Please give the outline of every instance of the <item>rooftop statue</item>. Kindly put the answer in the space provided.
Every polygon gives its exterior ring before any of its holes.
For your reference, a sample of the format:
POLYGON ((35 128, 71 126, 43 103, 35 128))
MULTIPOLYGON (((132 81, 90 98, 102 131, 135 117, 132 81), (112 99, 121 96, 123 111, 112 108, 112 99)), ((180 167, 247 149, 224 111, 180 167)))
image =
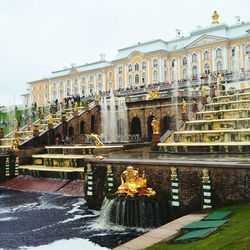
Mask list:
POLYGON ((155 118, 154 117, 151 123, 151 125, 153 130, 153 134, 159 134, 160 132, 160 122, 155 118))
POLYGON ((218 15, 217 11, 214 11, 213 15, 212 16, 212 23, 214 24, 218 24, 219 22, 219 13, 218 15))
POLYGON ((147 181, 145 177, 145 173, 143 171, 142 177, 139 177, 138 171, 134 170, 132 166, 128 166, 126 170, 122 172, 121 177, 121 185, 120 185, 116 194, 126 194, 130 196, 133 196, 137 194, 140 195, 152 196, 156 194, 154 190, 151 188, 147 188, 147 181))

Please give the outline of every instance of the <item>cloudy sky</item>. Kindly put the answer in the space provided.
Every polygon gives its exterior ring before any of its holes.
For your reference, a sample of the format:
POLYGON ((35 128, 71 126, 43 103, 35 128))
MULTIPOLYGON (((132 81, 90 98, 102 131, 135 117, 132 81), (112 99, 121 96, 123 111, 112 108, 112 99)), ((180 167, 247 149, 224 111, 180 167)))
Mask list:
POLYGON ((26 92, 27 82, 43 78, 50 75, 51 71, 58 70, 73 63, 79 65, 99 60, 100 53, 106 54, 106 59, 110 60, 114 59, 118 49, 136 43, 159 38, 170 40, 175 37, 175 28, 181 29, 184 35, 188 35, 190 30, 195 29, 197 25, 206 26, 211 23, 211 13, 215 10, 219 11, 221 21, 232 25, 235 21, 235 16, 241 16, 242 21, 250 21, 250 0, 244 0, 231 1, 225 0, 191 0, 187 1, 173 0, 0 0, 0 99, 0 106, 20 102, 20 95, 26 92))

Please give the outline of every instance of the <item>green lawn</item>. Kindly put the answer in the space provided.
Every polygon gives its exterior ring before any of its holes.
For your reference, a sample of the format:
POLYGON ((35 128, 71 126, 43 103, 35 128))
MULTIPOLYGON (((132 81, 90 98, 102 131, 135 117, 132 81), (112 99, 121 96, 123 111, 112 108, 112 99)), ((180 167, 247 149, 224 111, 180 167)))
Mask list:
POLYGON ((202 240, 197 241, 190 243, 182 244, 161 242, 150 247, 145 249, 150 250, 211 250, 250 250, 250 203, 245 203, 243 204, 228 206, 215 211, 224 210, 228 210, 233 211, 232 215, 230 216, 227 224, 221 228, 221 230, 210 236, 202 240))

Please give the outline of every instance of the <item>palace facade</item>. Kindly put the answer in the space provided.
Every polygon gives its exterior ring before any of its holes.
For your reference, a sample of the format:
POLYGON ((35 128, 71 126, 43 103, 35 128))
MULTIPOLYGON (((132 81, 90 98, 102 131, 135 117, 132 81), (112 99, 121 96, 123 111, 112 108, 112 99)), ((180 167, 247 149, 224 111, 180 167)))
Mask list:
POLYGON ((29 100, 29 105, 36 102, 39 106, 44 105, 57 99, 61 100, 65 97, 75 95, 85 96, 92 95, 96 93, 125 88, 132 88, 146 86, 151 83, 160 82, 176 82, 185 79, 193 80, 205 75, 221 72, 227 72, 238 73, 250 70, 250 22, 240 22, 239 20, 232 26, 219 22, 218 14, 215 12, 212 17, 212 24, 207 27, 197 27, 195 30, 191 31, 189 36, 183 37, 178 30, 176 39, 171 41, 166 41, 159 39, 147 42, 136 44, 125 48, 119 49, 116 58, 112 61, 108 61, 102 56, 100 61, 79 66, 73 66, 69 68, 52 72, 51 76, 46 78, 30 82, 29 95, 25 95, 29 100))

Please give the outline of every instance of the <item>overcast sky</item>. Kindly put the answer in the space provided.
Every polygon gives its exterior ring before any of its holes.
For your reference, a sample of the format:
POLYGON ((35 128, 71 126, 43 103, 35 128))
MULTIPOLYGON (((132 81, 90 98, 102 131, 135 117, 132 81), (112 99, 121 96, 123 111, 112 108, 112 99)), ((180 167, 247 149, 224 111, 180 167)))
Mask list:
POLYGON ((0 106, 20 102, 20 95, 26 92, 28 82, 49 76, 52 71, 58 70, 73 63, 79 65, 99 60, 99 54, 106 53, 106 59, 111 60, 116 56, 117 50, 135 43, 160 38, 167 40, 175 39, 175 28, 181 29, 185 36, 198 25, 205 26, 209 25, 211 21, 211 14, 216 9, 220 15, 220 21, 229 24, 233 24, 236 16, 241 16, 242 21, 250 21, 250 0, 244 0, 231 1, 227 0, 138 0, 0 0, 0 88, 0 106))

